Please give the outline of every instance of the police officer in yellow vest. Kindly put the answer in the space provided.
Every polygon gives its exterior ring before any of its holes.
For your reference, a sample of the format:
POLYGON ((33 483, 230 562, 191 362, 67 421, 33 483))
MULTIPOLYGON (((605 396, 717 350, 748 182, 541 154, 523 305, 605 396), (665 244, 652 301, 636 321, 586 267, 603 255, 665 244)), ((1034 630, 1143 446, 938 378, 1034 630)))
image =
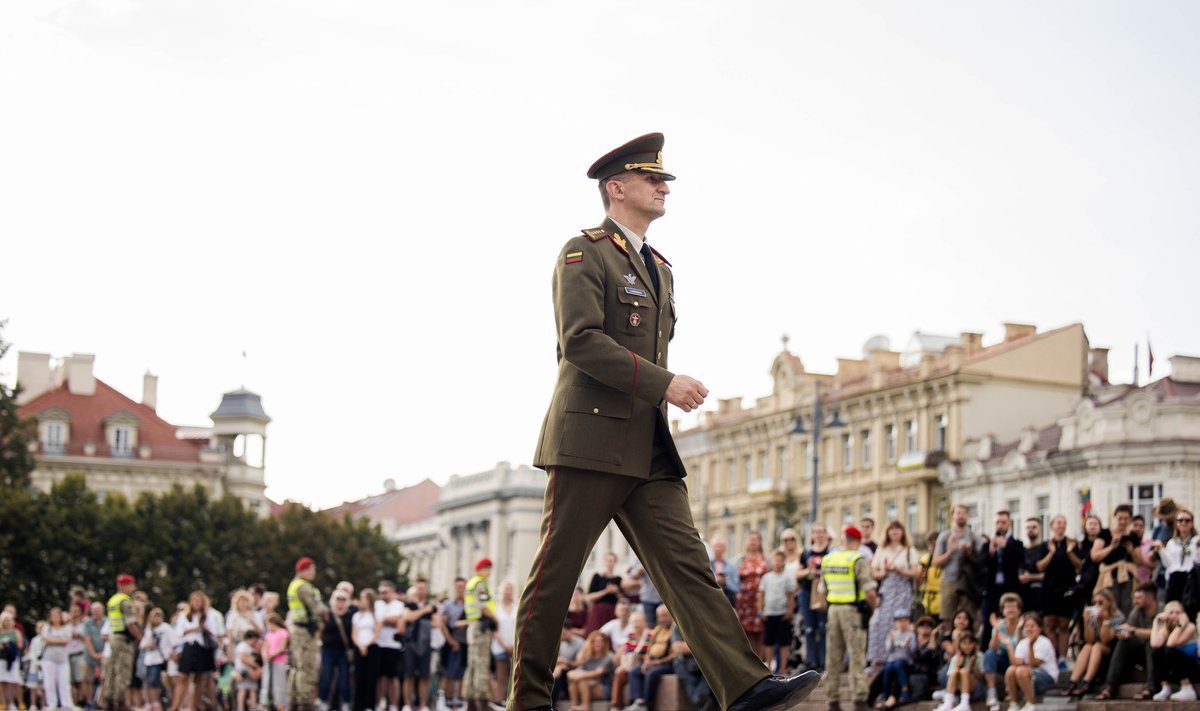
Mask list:
POLYGON ((310 557, 302 557, 295 564, 296 575, 287 588, 290 669, 288 675, 288 692, 289 708, 293 711, 306 711, 314 707, 318 677, 319 651, 317 640, 318 627, 327 614, 327 609, 321 600, 319 591, 311 582, 316 576, 315 564, 310 557))
POLYGON ((491 658, 492 632, 495 628, 495 605, 488 579, 492 571, 492 561, 485 557, 475 564, 476 575, 467 582, 465 594, 465 617, 469 621, 468 636, 467 665, 463 683, 463 697, 470 706, 485 711, 491 658))
POLYGON ((126 693, 132 679, 135 654, 142 633, 138 625, 135 604, 130 596, 137 582, 133 576, 124 573, 116 577, 118 592, 107 601, 107 617, 109 628, 108 642, 111 654, 102 662, 102 704, 109 711, 116 711, 125 704, 126 693))
POLYGON ((825 690, 829 711, 840 711, 839 690, 842 660, 848 655, 851 695, 856 709, 865 709, 868 695, 868 681, 866 673, 866 632, 871 611, 879 602, 868 561, 860 551, 862 533, 854 525, 847 525, 843 530, 845 545, 824 557, 821 563, 822 577, 827 593, 828 610, 825 690))

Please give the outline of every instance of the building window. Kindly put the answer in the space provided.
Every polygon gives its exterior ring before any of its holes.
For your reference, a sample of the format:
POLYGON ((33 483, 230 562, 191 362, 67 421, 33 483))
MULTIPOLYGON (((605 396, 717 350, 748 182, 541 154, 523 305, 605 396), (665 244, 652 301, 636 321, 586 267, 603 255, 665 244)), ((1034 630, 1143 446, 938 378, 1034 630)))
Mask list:
POLYGON ((850 471, 853 467, 853 445, 852 436, 848 433, 842 434, 842 445, 843 471, 850 471))
POLYGON ((727 460, 727 466, 726 487, 728 491, 736 491, 737 487, 736 476, 736 469, 735 460, 731 458, 727 460))
POLYGON ((753 457, 748 454, 743 456, 742 467, 742 474, 743 478, 741 483, 742 487, 748 487, 749 483, 753 478, 753 474, 752 470, 753 464, 753 457))
POLYGON ((947 447, 947 417, 944 413, 937 416, 935 421, 936 425, 936 444, 935 449, 939 451, 946 451, 947 447))
POLYGON ((1021 503, 1020 499, 1009 499, 1006 503, 1006 507, 1010 514, 1010 518, 1013 523, 1012 529, 1014 532, 1018 530, 1018 523, 1021 522, 1021 503))
POLYGON ((1143 484, 1128 486, 1128 494, 1129 502, 1133 509, 1135 515, 1142 515, 1148 522, 1154 519, 1152 513, 1157 501, 1162 498, 1162 484, 1143 484))
POLYGON ((907 420, 905 423, 905 452, 911 452, 917 451, 917 424, 916 420, 907 420))
POLYGON ((48 454, 63 454, 65 443, 65 425, 61 422, 45 422, 42 426, 41 440, 43 453, 48 454))
POLYGON ((777 463, 779 474, 780 482, 786 482, 789 477, 788 466, 788 451, 786 447, 777 447, 777 463))
POLYGON ((871 431, 868 429, 863 429, 860 434, 862 467, 866 468, 871 466, 872 446, 871 431))
POLYGON ((1038 496, 1036 499, 1036 515, 1041 524, 1042 530, 1045 536, 1049 537, 1049 520, 1050 498, 1047 494, 1046 496, 1038 496))
POLYGON ((131 428, 124 426, 115 426, 112 430, 112 437, 111 454, 115 457, 125 457, 132 456, 132 433, 131 428))
POLYGON ((890 499, 886 501, 885 509, 887 525, 890 525, 890 522, 898 520, 898 514, 897 501, 890 499))
POLYGON ((805 478, 812 478, 812 444, 811 440, 806 440, 803 447, 804 457, 804 474, 805 478))
POLYGON ((889 464, 894 463, 896 459, 896 434, 894 425, 889 424, 885 426, 886 458, 889 464))
POLYGON ((908 497, 906 500, 906 526, 910 536, 915 541, 917 527, 918 509, 917 497, 908 497))
POLYGON ((758 457, 759 464, 758 471, 758 479, 765 479, 769 477, 768 468, 768 459, 766 451, 760 451, 758 457))
POLYGON ((868 504, 863 504, 860 508, 860 520, 862 519, 873 518, 873 508, 871 504, 867 503, 868 504))
POLYGON ((848 506, 844 506, 842 510, 843 525, 846 525, 854 523, 854 516, 852 507, 848 506))

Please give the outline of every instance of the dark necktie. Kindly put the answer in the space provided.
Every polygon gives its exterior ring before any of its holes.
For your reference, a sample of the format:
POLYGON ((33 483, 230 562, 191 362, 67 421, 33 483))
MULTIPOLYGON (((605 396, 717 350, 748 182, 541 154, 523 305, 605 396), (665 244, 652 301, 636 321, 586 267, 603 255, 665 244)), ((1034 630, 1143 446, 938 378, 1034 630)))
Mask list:
POLYGON ((654 293, 656 297, 659 295, 659 278, 654 257, 647 243, 643 243, 640 253, 648 272, 649 272, 654 289, 654 293))

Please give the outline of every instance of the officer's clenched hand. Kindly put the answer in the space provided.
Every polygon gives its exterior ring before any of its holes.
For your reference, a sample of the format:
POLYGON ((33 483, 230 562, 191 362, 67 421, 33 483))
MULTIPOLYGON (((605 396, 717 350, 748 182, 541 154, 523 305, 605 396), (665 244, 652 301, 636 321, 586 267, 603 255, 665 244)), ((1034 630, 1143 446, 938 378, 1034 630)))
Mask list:
POLYGON ((707 388, 700 382, 686 375, 675 375, 668 386, 664 398, 667 402, 676 406, 686 412, 690 412, 701 405, 708 394, 707 388))

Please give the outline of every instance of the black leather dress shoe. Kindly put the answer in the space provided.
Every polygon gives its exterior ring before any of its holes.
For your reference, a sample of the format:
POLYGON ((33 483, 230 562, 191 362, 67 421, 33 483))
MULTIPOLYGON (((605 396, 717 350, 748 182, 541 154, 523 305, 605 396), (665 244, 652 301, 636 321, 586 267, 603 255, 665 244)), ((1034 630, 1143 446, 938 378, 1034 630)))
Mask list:
POLYGON ((822 675, 815 671, 806 671, 799 675, 788 678, 777 676, 768 677, 759 682, 735 701, 727 711, 788 711, 798 706, 819 684, 822 675))

